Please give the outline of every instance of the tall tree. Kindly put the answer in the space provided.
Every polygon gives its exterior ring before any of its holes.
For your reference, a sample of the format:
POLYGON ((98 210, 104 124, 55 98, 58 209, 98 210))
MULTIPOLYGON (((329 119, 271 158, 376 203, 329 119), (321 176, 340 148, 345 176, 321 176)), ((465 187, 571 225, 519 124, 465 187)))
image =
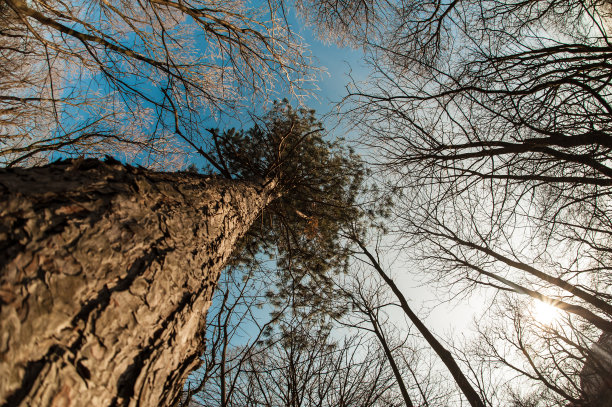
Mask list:
POLYGON ((90 159, 58 162, 41 168, 2 170, 2 248, 1 299, 2 349, 0 399, 4 405, 59 405, 63 403, 107 405, 161 405, 177 401, 186 376, 198 363, 204 349, 205 315, 220 273, 240 239, 243 250, 275 245, 285 277, 295 273, 314 283, 326 281, 323 275, 342 268, 343 252, 334 231, 354 216, 355 183, 362 177, 360 166, 339 145, 324 140, 320 126, 310 111, 294 110, 284 103, 276 105, 263 122, 247 131, 215 133, 218 150, 207 155, 225 176, 187 173, 158 173, 90 159), (319 260, 306 255, 320 247, 337 255, 319 260), (294 240, 308 241, 301 250, 293 251, 294 240), (313 218, 326 229, 315 229, 313 218))
MULTIPOLYGON (((381 266, 377 256, 370 251, 358 235, 354 234, 350 239, 358 246, 359 254, 364 255, 369 264, 379 276, 397 299, 402 310, 423 337, 427 343, 436 354, 451 374, 455 382, 470 405, 474 407, 484 407, 485 405, 481 396, 457 363, 453 355, 435 336, 412 309, 408 303, 406 298, 399 288, 396 283, 381 266)), ((377 323, 372 317, 372 311, 368 309, 367 313, 374 327, 376 335, 383 344, 384 342, 380 332, 380 326, 376 327, 377 323)), ((390 361, 392 360, 389 349, 384 349, 390 361)), ((412 405, 408 398, 406 405, 412 405)), ((395 367, 394 372, 398 370, 395 367)))
POLYGON ((390 18, 359 43, 368 50, 374 74, 365 82, 355 84, 345 106, 351 121, 361 127, 369 145, 379 153, 377 158, 391 192, 398 193, 397 232, 432 279, 454 286, 453 293, 466 292, 477 286, 493 288, 492 298, 531 297, 521 304, 547 303, 566 312, 573 323, 543 340, 534 339, 517 354, 527 366, 541 355, 551 356, 522 371, 522 378, 535 385, 552 403, 594 403, 593 396, 581 386, 579 378, 593 343, 604 343, 612 322, 610 243, 610 176, 611 71, 609 63, 612 11, 610 2, 601 0, 573 1, 544 0, 490 1, 451 0, 447 1, 375 2, 390 18), (552 349, 564 349, 560 354, 577 358, 578 363, 560 364, 552 349), (556 380, 565 375, 572 380, 556 380))
POLYGON ((339 324, 346 328, 358 330, 362 336, 370 336, 378 345, 394 375, 397 386, 397 405, 442 406, 461 403, 462 397, 452 380, 448 380, 443 368, 437 369, 440 359, 431 345, 421 332, 423 326, 417 327, 418 333, 414 332, 415 326, 409 318, 399 319, 396 311, 403 306, 387 283, 376 273, 372 273, 372 265, 364 258, 363 268, 353 264, 350 270, 338 284, 337 302, 348 301, 351 310, 338 319, 339 324))

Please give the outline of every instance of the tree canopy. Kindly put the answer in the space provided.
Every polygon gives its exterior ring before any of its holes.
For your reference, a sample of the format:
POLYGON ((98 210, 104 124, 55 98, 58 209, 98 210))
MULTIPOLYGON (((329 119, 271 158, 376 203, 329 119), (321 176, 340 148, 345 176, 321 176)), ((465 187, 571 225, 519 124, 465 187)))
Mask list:
POLYGON ((94 1, 38 1, 6 0, 0 6, 0 54, 2 70, 0 109, 1 160, 4 165, 34 163, 51 153, 101 155, 109 153, 136 156, 145 164, 168 164, 181 159, 189 142, 201 143, 202 121, 223 111, 232 115, 249 101, 270 99, 276 89, 282 96, 308 94, 313 68, 300 38, 289 30, 281 2, 274 1, 260 4, 240 0, 222 1, 122 1, 114 3, 94 1))
POLYGON ((343 139, 328 140, 321 123, 317 121, 312 110, 292 108, 287 101, 277 103, 249 130, 211 130, 210 170, 216 169, 226 177, 276 183, 277 198, 263 211, 259 220, 254 223, 236 259, 238 263, 258 261, 257 254, 263 254, 275 260, 277 265, 279 291, 274 291, 273 303, 288 295, 306 302, 301 304, 323 312, 326 305, 318 302, 329 297, 333 275, 345 271, 349 254, 347 243, 340 232, 365 216, 359 207, 361 194, 366 190, 366 171, 359 157, 343 144, 343 139))
MULTIPOLYGON (((610 66, 605 62, 610 51, 610 3, 605 1, 458 1, 386 3, 386 12, 397 17, 364 42, 374 73, 371 80, 355 84, 344 110, 361 130, 367 145, 377 149, 377 157, 389 190, 398 194, 395 229, 407 252, 437 282, 455 295, 490 292, 495 311, 488 322, 480 321, 481 345, 474 346, 472 357, 488 370, 499 366, 520 377, 512 388, 519 400, 534 386, 540 405, 592 402, 601 399, 594 387, 585 388, 584 370, 595 343, 603 343, 610 331, 611 307, 609 250, 610 120, 610 66), (538 320, 537 304, 542 302, 564 310, 553 323, 538 320)), ((610 365, 598 366, 600 378, 608 376, 610 365)))
MULTIPOLYGON (((306 365, 321 375, 317 385, 328 386, 325 359, 330 354, 329 365, 347 372, 344 382, 367 381, 366 392, 347 391, 361 400, 376 394, 381 404, 401 399, 404 404, 443 405, 451 400, 475 404, 528 406, 583 405, 605 406, 610 397, 612 310, 611 236, 612 136, 611 54, 612 3, 608 0, 400 0, 192 1, 151 0, 131 2, 5 0, 0 5, 0 165, 29 166, 54 155, 130 154, 142 164, 179 169, 177 162, 196 155, 207 163, 203 171, 224 180, 247 181, 275 195, 240 242, 230 265, 247 281, 264 258, 273 260, 273 279, 264 284, 268 303, 277 306, 271 320, 281 320, 280 311, 293 305, 292 323, 282 320, 284 336, 237 349, 238 364, 226 363, 228 344, 224 344, 222 368, 237 367, 234 378, 248 384, 240 400, 285 400, 255 381, 305 388, 304 381, 282 382, 272 370, 294 373, 306 365), (294 10, 327 42, 361 49, 372 71, 369 77, 351 82, 339 110, 343 122, 357 131, 356 141, 372 160, 365 164, 341 139, 331 140, 312 110, 292 107, 287 99, 273 104, 246 129, 204 129, 207 116, 238 111, 247 101, 304 96, 317 68, 289 23, 288 13, 294 10), (487 304, 476 324, 477 339, 462 345, 438 340, 411 308, 399 280, 417 273, 440 295, 439 303, 481 295, 487 304), (364 332, 374 340, 362 349, 375 360, 376 379, 340 360, 355 354, 348 345, 329 337, 329 323, 364 332), (407 346, 414 326, 446 364, 460 391, 444 371, 436 384, 415 372, 417 347, 407 346), (394 331, 390 309, 398 305, 408 317, 407 329, 394 331), (395 270, 388 270, 386 254, 410 259, 395 270), (322 330, 307 344, 308 330, 322 330), (369 196, 371 183, 378 185, 377 196, 369 196), (395 298, 383 299, 382 286, 395 298)), ((224 295, 216 332, 223 343, 221 316, 230 311, 224 295)), ((223 389, 220 404, 229 404, 223 389)))

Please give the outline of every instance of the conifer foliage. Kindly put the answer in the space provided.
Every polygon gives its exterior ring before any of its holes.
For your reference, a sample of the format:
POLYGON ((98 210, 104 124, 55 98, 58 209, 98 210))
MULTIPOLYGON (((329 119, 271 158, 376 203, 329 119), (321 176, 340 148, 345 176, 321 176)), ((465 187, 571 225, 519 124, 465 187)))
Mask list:
POLYGON ((214 147, 209 161, 227 177, 277 183, 275 190, 276 198, 262 212, 259 219, 255 221, 242 245, 242 255, 236 258, 237 262, 256 261, 256 253, 263 253, 277 261, 278 287, 273 303, 288 295, 305 300, 308 306, 325 312, 324 299, 330 297, 324 294, 331 289, 331 276, 345 270, 349 252, 346 242, 341 238, 340 231, 361 218, 362 214, 358 207, 358 197, 365 189, 366 171, 358 156, 344 145, 342 139, 328 140, 322 125, 315 117, 313 109, 293 109, 286 100, 278 103, 251 128, 245 131, 232 129, 225 131, 211 130, 214 147))

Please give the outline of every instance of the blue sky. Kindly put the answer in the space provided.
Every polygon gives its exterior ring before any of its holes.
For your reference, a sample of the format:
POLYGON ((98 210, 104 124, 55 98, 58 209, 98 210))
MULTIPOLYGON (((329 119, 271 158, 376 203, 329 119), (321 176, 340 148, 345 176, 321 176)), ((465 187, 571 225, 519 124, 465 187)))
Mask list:
POLYGON ((312 98, 306 101, 308 105, 314 109, 320 114, 326 114, 332 109, 334 104, 340 101, 346 94, 346 87, 349 82, 349 72, 356 80, 363 80, 367 79, 367 68, 363 62, 364 53, 359 49, 354 49, 347 47, 339 47, 334 44, 324 42, 317 38, 308 27, 302 27, 299 33, 310 46, 312 53, 318 62, 319 66, 326 70, 319 77, 318 87, 321 89, 316 96, 316 99, 312 98))
MULTIPOLYGON (((340 47, 330 41, 323 41, 317 37, 311 28, 303 23, 296 15, 295 10, 288 10, 287 18, 291 26, 292 31, 302 37, 310 52, 314 58, 313 63, 315 69, 319 68, 323 70, 317 75, 317 81, 314 85, 319 89, 313 91, 312 96, 306 98, 302 101, 306 106, 315 110, 318 117, 324 119, 325 127, 331 131, 333 136, 347 136, 339 133, 343 130, 332 129, 336 123, 333 119, 326 117, 334 108, 337 102, 341 101, 346 94, 346 87, 349 82, 349 72, 355 81, 367 80, 368 70, 363 61, 364 54, 362 50, 348 47, 340 47)), ((210 120, 210 127, 238 127, 248 125, 225 117, 210 120)), ((297 102, 288 96, 279 93, 275 96, 280 99, 287 96, 293 103, 297 102)), ((254 110, 258 110, 256 105, 254 110)))

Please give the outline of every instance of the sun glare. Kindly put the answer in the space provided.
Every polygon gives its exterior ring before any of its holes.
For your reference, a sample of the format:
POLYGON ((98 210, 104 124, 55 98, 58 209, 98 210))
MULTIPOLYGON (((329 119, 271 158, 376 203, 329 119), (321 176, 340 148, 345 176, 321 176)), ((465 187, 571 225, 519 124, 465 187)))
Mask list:
POLYGON ((546 302, 536 300, 534 304, 533 315, 536 320, 542 324, 549 325, 556 321, 560 318, 561 314, 560 310, 556 307, 546 302))

